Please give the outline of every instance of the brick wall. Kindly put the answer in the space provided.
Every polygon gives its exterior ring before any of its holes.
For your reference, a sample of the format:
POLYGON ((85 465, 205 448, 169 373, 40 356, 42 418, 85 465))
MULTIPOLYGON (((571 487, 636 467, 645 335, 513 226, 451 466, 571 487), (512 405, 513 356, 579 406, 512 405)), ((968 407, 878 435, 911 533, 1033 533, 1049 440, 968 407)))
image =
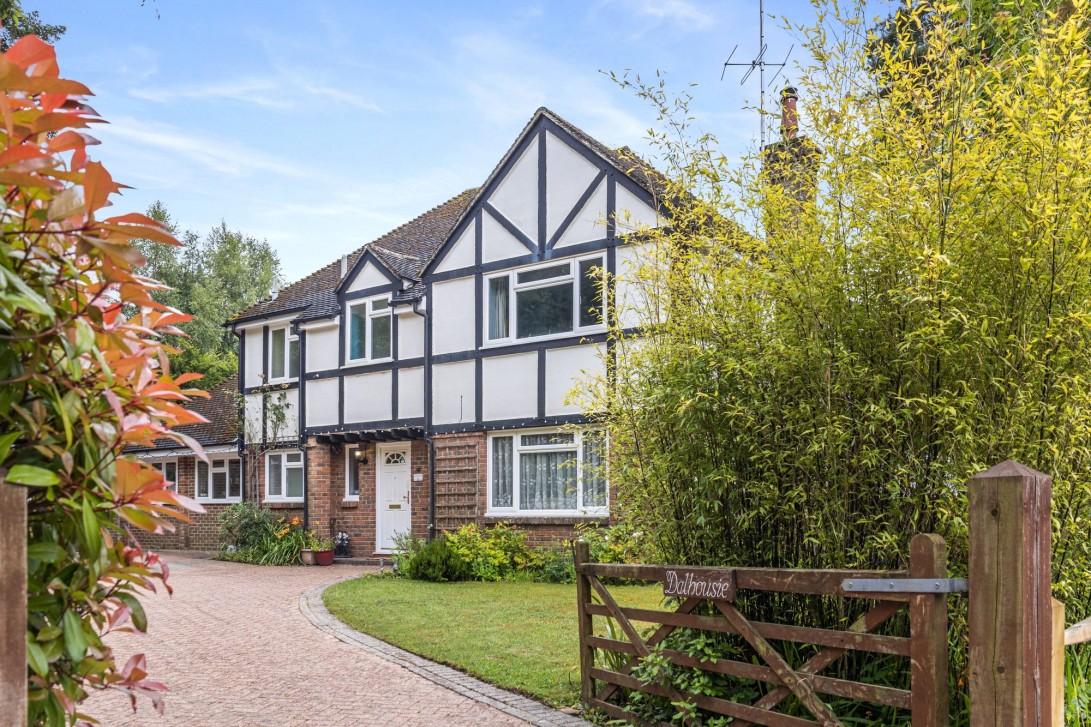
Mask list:
MULTIPOLYGON (((217 517, 228 505, 222 504, 202 504, 205 513, 187 513, 193 522, 189 523, 175 521, 175 533, 150 534, 129 526, 136 540, 144 547, 155 551, 170 550, 189 550, 211 552, 219 550, 218 528, 217 517)), ((178 474, 177 486, 180 494, 195 499, 196 458, 192 456, 177 458, 178 474)))
MULTIPOLYGON (((487 436, 485 431, 444 435, 437 435, 433 438, 437 457, 437 530, 453 530, 466 523, 473 522, 486 527, 501 521, 518 527, 527 533, 527 543, 536 547, 553 545, 573 538, 576 523, 589 522, 586 518, 543 516, 531 516, 487 517, 487 477, 488 467, 487 436), (465 486, 465 478, 473 472, 473 485, 470 491, 465 486)), ((592 518, 590 522, 606 524, 608 518, 592 518)), ((611 507, 613 509, 613 490, 610 489, 611 507)))
MULTIPOLYGON (((341 447, 318 443, 313 437, 307 441, 307 468, 310 527, 324 537, 334 537, 340 531, 346 532, 350 539, 350 554, 355 557, 381 557, 376 551, 376 503, 377 445, 373 443, 341 447), (346 487, 346 457, 359 468, 359 499, 348 499, 346 487), (351 455, 356 451, 360 452, 360 458, 351 455)), ((411 480, 410 485, 411 530, 415 538, 427 538, 429 522, 429 496, 428 445, 423 439, 404 443, 409 446, 411 480), (421 479, 416 482, 415 475, 420 475, 421 479)))

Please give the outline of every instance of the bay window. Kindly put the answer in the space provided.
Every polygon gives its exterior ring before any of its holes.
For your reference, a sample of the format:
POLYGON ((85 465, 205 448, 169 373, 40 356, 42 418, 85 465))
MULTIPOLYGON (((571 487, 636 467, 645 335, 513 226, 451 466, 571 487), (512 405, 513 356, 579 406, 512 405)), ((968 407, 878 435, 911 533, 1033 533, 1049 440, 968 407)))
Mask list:
POLYGON ((350 304, 348 308, 348 361, 355 361, 388 359, 392 357, 392 333, 390 304, 388 298, 378 298, 358 303, 350 304))
POLYGON ((603 279, 603 258, 599 256, 580 260, 573 260, 504 273, 489 278, 486 292, 487 326, 487 340, 492 341, 532 338, 567 333, 602 325, 604 312, 602 291, 603 279))
POLYGON ((214 458, 208 463, 198 460, 196 466, 196 479, 195 492, 197 501, 216 502, 226 502, 237 501, 241 499, 242 480, 241 475, 241 466, 239 458, 214 458))
POLYGON ((598 431, 570 432, 535 432, 497 433, 489 437, 489 511, 531 514, 605 514, 608 506, 606 475, 606 447, 604 434, 598 431))
POLYGON ((266 500, 303 500, 303 465, 301 452, 276 452, 267 454, 266 465, 266 500))
POLYGON ((270 381, 298 378, 299 374, 299 344, 298 337, 291 334, 290 328, 286 326, 270 330, 269 363, 269 377, 270 381))

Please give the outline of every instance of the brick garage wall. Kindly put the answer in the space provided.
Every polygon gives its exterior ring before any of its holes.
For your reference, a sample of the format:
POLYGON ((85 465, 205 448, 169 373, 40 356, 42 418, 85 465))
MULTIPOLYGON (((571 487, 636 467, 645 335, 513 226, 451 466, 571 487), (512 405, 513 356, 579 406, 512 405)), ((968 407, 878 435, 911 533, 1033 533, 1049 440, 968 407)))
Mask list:
MULTIPOLYGON (((173 533, 152 534, 130 527, 137 541, 144 547, 155 551, 170 550, 189 550, 207 552, 219 551, 218 527, 217 516, 228 506, 223 504, 203 504, 205 513, 187 513, 193 522, 189 523, 174 521, 176 529, 173 533)), ((177 484, 180 494, 196 499, 196 458, 191 456, 177 458, 178 472, 178 480, 177 484)))

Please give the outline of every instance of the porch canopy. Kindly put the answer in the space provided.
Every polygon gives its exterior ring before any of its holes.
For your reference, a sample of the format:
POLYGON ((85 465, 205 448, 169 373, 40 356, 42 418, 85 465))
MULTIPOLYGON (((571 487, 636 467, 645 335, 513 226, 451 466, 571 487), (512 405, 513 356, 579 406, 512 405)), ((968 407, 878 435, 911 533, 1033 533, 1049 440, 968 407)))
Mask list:
POLYGON ((316 440, 321 443, 330 444, 348 444, 370 442, 404 441, 424 438, 424 427, 403 427, 391 429, 356 431, 330 432, 316 435, 316 440))

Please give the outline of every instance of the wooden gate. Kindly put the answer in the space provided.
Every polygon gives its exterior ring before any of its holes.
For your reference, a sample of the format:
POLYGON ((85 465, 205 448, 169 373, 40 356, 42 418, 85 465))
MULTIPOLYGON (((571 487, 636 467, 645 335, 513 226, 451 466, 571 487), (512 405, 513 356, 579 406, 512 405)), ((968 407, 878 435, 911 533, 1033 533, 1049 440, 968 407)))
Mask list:
POLYGON ((690 704, 712 714, 734 717, 734 725, 758 724, 779 727, 843 724, 818 694, 909 710, 914 727, 945 725, 948 720, 947 568, 945 542, 937 535, 918 535, 911 541, 910 571, 797 570, 750 568, 721 569, 674 566, 601 564, 589 562, 587 543, 575 543, 580 644, 582 702, 613 717, 639 724, 648 723, 611 699, 623 689, 665 697, 683 712, 690 704), (844 631, 751 620, 734 603, 738 591, 759 591, 848 598, 865 598, 876 602, 844 631), (633 675, 635 668, 658 647, 658 656, 675 665, 769 684, 772 688, 751 705, 688 692, 667 685, 645 682, 633 675), (820 673, 849 650, 900 656, 909 659, 911 689, 907 690, 825 676, 820 673), (678 627, 738 635, 744 639, 763 662, 758 664, 728 659, 701 660, 680 651, 660 648, 664 641, 678 627), (601 579, 605 577, 660 582, 678 604, 676 611, 621 607, 601 579), (769 641, 815 645, 820 650, 804 662, 793 668, 769 641), (899 611, 908 608, 910 637, 902 637, 872 633, 899 611), (627 640, 595 635, 593 616, 614 618, 627 640), (773 710, 791 695, 811 713, 811 720, 773 710), (907 577, 919 591, 926 582, 935 592, 860 592, 858 586, 898 589, 907 577), (595 662, 596 653, 626 654, 625 666, 616 671, 595 662), (659 625, 646 636, 633 625, 633 621, 659 625), (712 616, 692 613, 704 602, 716 610, 712 616))

